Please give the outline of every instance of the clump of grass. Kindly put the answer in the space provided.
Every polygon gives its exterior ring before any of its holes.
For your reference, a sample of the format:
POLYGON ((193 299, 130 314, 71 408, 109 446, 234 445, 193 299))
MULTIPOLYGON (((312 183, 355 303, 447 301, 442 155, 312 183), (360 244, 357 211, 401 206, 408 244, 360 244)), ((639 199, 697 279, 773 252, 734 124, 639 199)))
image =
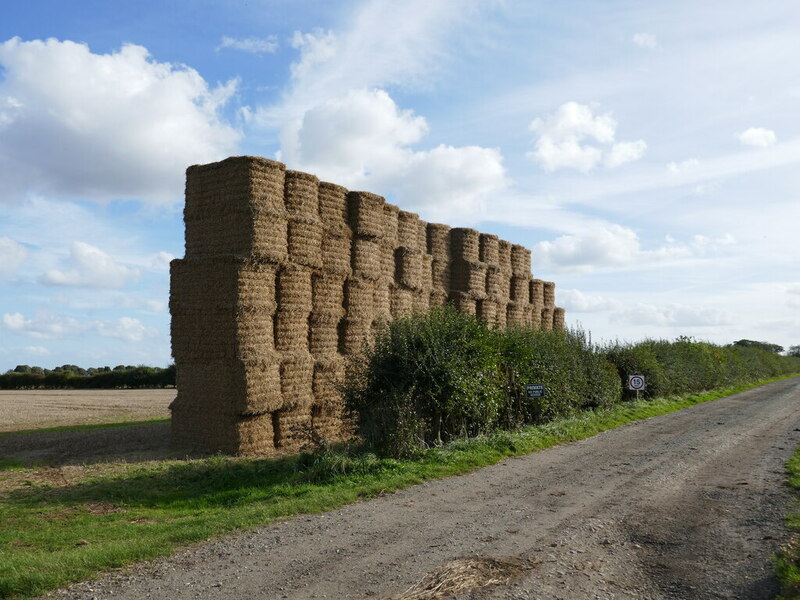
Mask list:
MULTIPOLYGON (((786 521, 787 525, 794 533, 792 539, 782 547, 775 558, 776 572, 781 587, 781 591, 776 600, 800 600, 800 501, 795 500, 786 521)), ((800 446, 797 447, 793 455, 786 464, 787 484, 796 491, 800 491, 800 446)))

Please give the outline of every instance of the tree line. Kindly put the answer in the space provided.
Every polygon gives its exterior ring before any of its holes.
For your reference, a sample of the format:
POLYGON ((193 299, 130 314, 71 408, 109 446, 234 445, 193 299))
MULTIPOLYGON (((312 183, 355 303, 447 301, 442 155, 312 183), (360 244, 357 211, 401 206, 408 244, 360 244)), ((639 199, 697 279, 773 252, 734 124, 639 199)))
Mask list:
POLYGON ((37 366, 19 365, 0 376, 0 389, 106 389, 129 388, 162 388, 175 386, 175 365, 173 364, 165 368, 145 366, 119 365, 112 368, 108 366, 85 368, 68 364, 49 369, 37 366))

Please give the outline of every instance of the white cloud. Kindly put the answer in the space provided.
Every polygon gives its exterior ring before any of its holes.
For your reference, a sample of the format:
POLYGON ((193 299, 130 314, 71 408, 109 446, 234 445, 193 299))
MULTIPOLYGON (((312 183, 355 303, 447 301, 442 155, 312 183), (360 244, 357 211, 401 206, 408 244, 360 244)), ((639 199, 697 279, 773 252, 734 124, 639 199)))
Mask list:
POLYGON ((50 354, 50 351, 46 348, 42 346, 27 346, 23 348, 23 352, 30 355, 37 356, 46 356, 50 354))
POLYGON ((645 48, 655 48, 657 45, 657 40, 655 35, 650 33, 645 33, 636 33, 632 38, 633 43, 640 47, 645 48))
POLYGON ((549 172, 562 168, 570 168, 587 173, 602 163, 608 168, 614 168, 628 162, 637 160, 643 156, 646 149, 646 143, 642 140, 614 143, 617 122, 608 114, 594 116, 590 107, 574 102, 567 102, 559 107, 555 113, 545 118, 534 119, 528 128, 538 135, 534 150, 526 154, 528 158, 540 164, 544 170, 549 172), (603 147, 586 143, 592 140, 603 147))
POLYGON ((253 37, 245 38, 236 38, 227 36, 223 36, 216 50, 229 48, 255 54, 274 53, 279 47, 277 36, 272 35, 264 38, 257 38, 253 37))
POLYGON ((401 110, 384 90, 352 90, 344 96, 323 102, 307 111, 300 120, 294 121, 284 128, 281 135, 281 158, 291 167, 312 172, 321 177, 352 188, 379 190, 406 208, 425 210, 429 218, 445 218, 458 210, 460 216, 479 212, 483 203, 489 196, 507 185, 501 154, 497 149, 474 146, 456 147, 441 145, 429 150, 414 150, 410 146, 420 141, 429 130, 425 119, 409 110, 401 110))
POLYGON ((12 239, 7 237, 0 237, 0 274, 6 275, 11 274, 23 263, 28 256, 28 250, 23 246, 12 239))
POLYGON ((139 271, 120 264, 111 256, 99 249, 87 243, 76 241, 71 244, 70 251, 70 264, 72 268, 66 270, 52 269, 45 272, 40 278, 40 282, 49 285, 70 286, 100 288, 118 288, 122 287, 139 276, 139 271))
POLYGON ((211 89, 196 71, 186 66, 155 62, 144 47, 128 44, 112 54, 93 54, 87 45, 52 39, 25 42, 16 37, 0 44, 0 64, 5 74, 0 86, 0 195, 7 200, 34 193, 95 199, 140 198, 155 202, 173 202, 181 200, 184 171, 189 164, 216 160, 235 153, 240 133, 222 120, 221 109, 236 90, 235 80, 211 89))
POLYGON ((164 251, 160 251, 151 259, 150 263, 152 268, 158 271, 169 271, 170 262, 176 258, 175 256, 170 253, 164 251))
POLYGON ((771 130, 763 128, 749 128, 737 135, 737 137, 742 145, 755 147, 766 147, 774 145, 777 141, 775 132, 771 130))
POLYGON ((671 162, 667 164, 667 169, 670 173, 677 174, 690 170, 694 169, 699 166, 699 162, 696 158, 692 158, 684 161, 678 162, 671 162))
POLYGON ((721 326, 733 324, 735 321, 729 313, 715 309, 677 304, 662 306, 645 303, 639 303, 632 307, 614 312, 609 319, 613 323, 622 323, 639 326, 686 327, 721 326))
POLYGON ((586 294, 576 289, 562 289, 557 287, 556 292, 558 305, 564 308, 570 313, 576 312, 585 313, 600 312, 619 309, 620 304, 615 300, 598 295, 586 294))
POLYGON ((3 314, 3 324, 4 328, 15 333, 36 339, 60 339, 92 334, 119 339, 130 342, 138 342, 157 336, 158 332, 155 328, 146 326, 137 319, 128 317, 122 317, 118 319, 101 321, 102 320, 80 321, 72 317, 67 317, 46 313, 42 313, 33 318, 28 318, 18 312, 3 314))

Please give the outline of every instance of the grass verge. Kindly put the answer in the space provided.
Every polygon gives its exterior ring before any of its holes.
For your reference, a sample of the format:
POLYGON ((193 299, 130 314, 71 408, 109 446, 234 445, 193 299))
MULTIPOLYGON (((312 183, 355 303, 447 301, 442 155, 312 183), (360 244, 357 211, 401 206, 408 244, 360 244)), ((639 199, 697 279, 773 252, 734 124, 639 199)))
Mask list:
MULTIPOLYGON (((779 551, 775 559, 777 576, 781 587, 781 591, 776 600, 800 600, 800 502, 795 499, 790 513, 787 518, 787 525, 794 533, 791 540, 779 551)), ((787 484, 796 491, 800 493, 800 446, 798 446, 793 455, 786 464, 787 484)))
POLYGON ((320 512, 432 479, 465 473, 497 462, 506 457, 525 454, 565 442, 576 441, 639 419, 660 415, 736 393, 783 377, 739 387, 655 400, 632 401, 607 409, 584 412, 540 426, 453 442, 445 446, 424 451, 411 460, 386 459, 345 449, 278 459, 248 459, 217 456, 200 460, 168 461, 126 466, 122 473, 86 477, 59 485, 24 485, 0 495, 0 597, 30 597, 115 567, 166 554, 181 546, 238 529, 249 528, 293 515, 320 512))

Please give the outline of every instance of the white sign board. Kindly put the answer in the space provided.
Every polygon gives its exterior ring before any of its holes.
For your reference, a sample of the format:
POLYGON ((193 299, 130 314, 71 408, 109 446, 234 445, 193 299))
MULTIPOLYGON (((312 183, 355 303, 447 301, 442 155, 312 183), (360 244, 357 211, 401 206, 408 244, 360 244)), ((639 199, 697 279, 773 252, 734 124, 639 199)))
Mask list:
POLYGON ((641 391, 645 389, 646 385, 644 376, 640 375, 630 375, 628 378, 628 389, 635 391, 641 391))

